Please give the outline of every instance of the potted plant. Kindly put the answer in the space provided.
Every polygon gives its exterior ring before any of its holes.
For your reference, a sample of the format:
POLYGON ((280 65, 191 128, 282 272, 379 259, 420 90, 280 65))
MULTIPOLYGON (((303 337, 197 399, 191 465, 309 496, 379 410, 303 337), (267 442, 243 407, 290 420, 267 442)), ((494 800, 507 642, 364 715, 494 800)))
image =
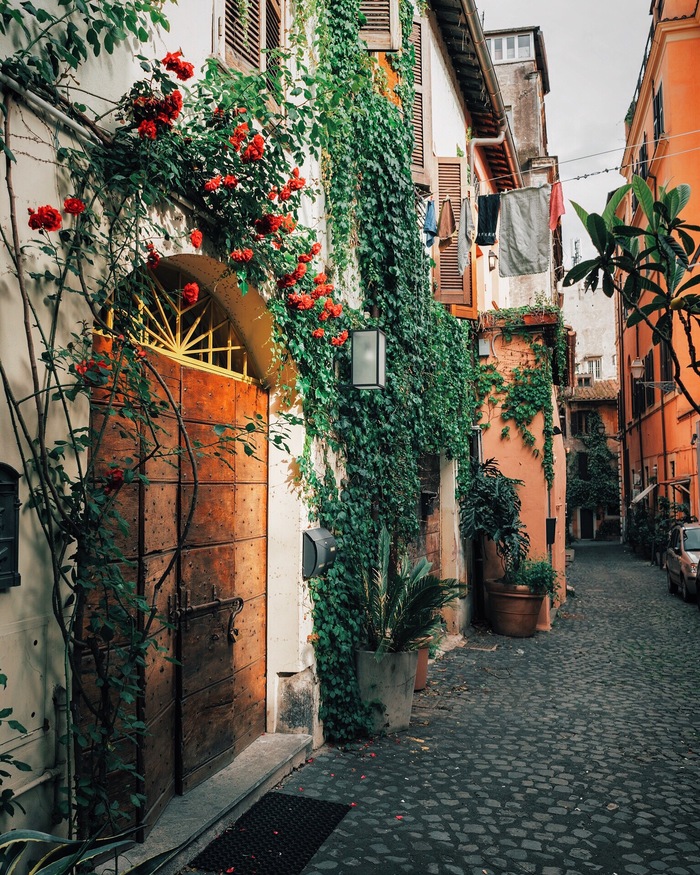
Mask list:
POLYGON ((424 556, 412 565, 406 552, 402 552, 395 564, 391 563, 391 540, 388 532, 384 526, 380 533, 377 567, 363 573, 362 601, 364 640, 361 649, 356 651, 356 669, 361 698, 373 706, 373 731, 396 731, 408 728, 417 666, 418 650, 430 643, 441 622, 440 610, 459 595, 459 582, 454 579, 441 579, 430 573, 431 564, 424 556))
POLYGON ((516 488, 523 482, 502 474, 494 458, 481 463, 474 462, 469 488, 460 501, 460 522, 462 534, 467 538, 492 541, 502 574, 484 579, 488 600, 488 616, 495 633, 515 637, 529 637, 534 634, 542 602, 546 595, 553 593, 556 581, 556 572, 547 560, 528 560, 529 537, 520 516, 521 502, 516 488))

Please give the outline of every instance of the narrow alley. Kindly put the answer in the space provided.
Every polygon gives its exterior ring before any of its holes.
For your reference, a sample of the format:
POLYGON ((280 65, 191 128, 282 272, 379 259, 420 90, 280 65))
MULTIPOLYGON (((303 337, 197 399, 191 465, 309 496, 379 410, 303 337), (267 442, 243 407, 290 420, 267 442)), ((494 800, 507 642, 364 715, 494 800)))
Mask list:
POLYGON ((700 873, 700 610, 668 594, 664 572, 633 556, 625 546, 595 546, 577 549, 569 578, 575 589, 550 632, 519 640, 478 634, 431 666, 428 688, 415 697, 411 730, 345 751, 327 746, 283 784, 283 793, 353 806, 304 870, 304 875, 328 873, 406 873, 468 875, 580 875, 591 872, 621 875, 700 873))

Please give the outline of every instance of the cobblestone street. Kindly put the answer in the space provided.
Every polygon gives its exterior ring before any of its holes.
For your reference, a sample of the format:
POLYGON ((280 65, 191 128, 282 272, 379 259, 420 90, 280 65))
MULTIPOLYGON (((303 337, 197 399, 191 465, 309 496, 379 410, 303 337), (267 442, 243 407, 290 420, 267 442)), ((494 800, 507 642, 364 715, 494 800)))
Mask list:
POLYGON ((304 871, 304 875, 327 873, 412 873, 580 875, 591 872, 622 875, 700 874, 700 610, 667 593, 665 574, 616 545, 579 548, 568 577, 576 589, 549 632, 519 641, 476 632, 466 645, 431 665, 427 690, 416 695, 410 731, 347 750, 326 747, 284 783, 283 792, 354 804, 352 809, 304 871))

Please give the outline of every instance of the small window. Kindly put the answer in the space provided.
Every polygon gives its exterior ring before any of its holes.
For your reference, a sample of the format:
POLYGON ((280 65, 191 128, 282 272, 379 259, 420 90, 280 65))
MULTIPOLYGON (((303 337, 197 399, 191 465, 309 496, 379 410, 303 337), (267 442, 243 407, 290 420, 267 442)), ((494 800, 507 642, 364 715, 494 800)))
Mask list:
POLYGON ((579 478, 583 480, 589 480, 588 458, 588 454, 583 452, 578 454, 577 461, 578 459, 578 470, 579 478))
POLYGON ((519 59, 532 57, 531 42, 531 34, 521 34, 517 36, 518 46, 518 57, 519 59))
POLYGON ((599 380, 601 376, 601 357, 597 357, 593 358, 589 358, 587 361, 587 367, 588 373, 592 375, 596 380, 599 380))
POLYGON ((508 37, 506 41, 506 59, 515 59, 515 37, 508 37))
POLYGON ((671 478, 675 477, 676 470, 676 466, 675 461, 670 461, 670 474, 671 478))
POLYGON ((224 58, 227 65, 249 69, 265 70, 272 67, 272 60, 262 49, 273 50, 281 47, 282 33, 282 10, 279 0, 249 0, 245 17, 241 15, 239 0, 225 0, 224 35, 224 58))
POLYGON ((19 512, 20 504, 18 494, 19 473, 8 465, 0 462, 0 591, 19 585, 21 581, 18 566, 19 534, 19 512))
POLYGON ((577 387, 590 387, 592 384, 592 380, 591 376, 578 376, 577 379, 577 387))
POLYGON ((663 94, 662 84, 660 82, 653 99, 653 124, 654 140, 657 141, 662 137, 665 132, 663 94))
POLYGON ((493 38, 493 59, 497 61, 503 60, 503 42, 502 38, 493 38))

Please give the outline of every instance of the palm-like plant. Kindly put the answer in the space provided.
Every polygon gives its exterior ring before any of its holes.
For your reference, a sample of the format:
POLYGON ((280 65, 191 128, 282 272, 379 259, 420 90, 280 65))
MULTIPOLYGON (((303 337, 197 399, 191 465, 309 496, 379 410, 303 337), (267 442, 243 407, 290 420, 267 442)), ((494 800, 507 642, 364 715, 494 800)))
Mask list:
POLYGON ((388 531, 384 526, 380 532, 377 568, 363 574, 366 649, 375 651, 375 657, 379 662, 386 653, 415 650, 429 643, 440 625, 440 610, 459 595, 460 583, 455 579, 441 579, 430 573, 431 563, 423 556, 412 566, 405 551, 400 557, 396 569, 392 569, 390 561, 391 541, 388 531))

